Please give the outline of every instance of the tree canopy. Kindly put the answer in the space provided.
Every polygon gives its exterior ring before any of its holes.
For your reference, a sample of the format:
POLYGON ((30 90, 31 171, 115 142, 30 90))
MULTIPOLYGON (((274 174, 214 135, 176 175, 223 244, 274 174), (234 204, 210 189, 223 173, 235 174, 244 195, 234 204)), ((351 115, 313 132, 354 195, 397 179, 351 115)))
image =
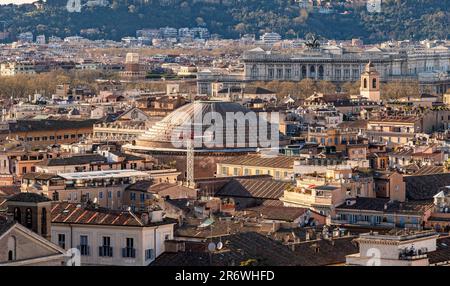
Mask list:
POLYGON ((302 37, 311 32, 325 38, 334 39, 343 39, 360 38, 370 42, 394 39, 403 40, 403 39, 448 38, 450 13, 447 6, 447 1, 437 0, 383 0, 382 13, 369 13, 364 6, 354 4, 338 5, 332 14, 321 14, 314 10, 301 8, 294 0, 223 0, 219 1, 203 0, 110 0, 111 5, 107 7, 83 7, 82 13, 69 13, 65 7, 65 0, 48 0, 41 10, 33 5, 24 5, 20 6, 6 5, 0 6, 0 17, 13 37, 21 32, 31 31, 37 34, 60 36, 81 35, 94 39, 104 38, 118 40, 122 37, 134 35, 136 30, 146 28, 158 28, 168 26, 177 28, 203 26, 208 28, 211 32, 227 38, 236 38, 245 33, 259 34, 270 31, 279 33, 286 38, 302 37), (90 35, 82 35, 81 30, 91 29, 90 35))

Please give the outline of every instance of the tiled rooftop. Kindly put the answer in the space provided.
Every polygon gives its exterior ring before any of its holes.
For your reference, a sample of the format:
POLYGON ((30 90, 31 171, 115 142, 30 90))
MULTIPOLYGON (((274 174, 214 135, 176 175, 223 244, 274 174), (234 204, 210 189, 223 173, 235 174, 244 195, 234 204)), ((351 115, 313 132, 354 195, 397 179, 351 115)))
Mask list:
POLYGON ((89 207, 84 208, 79 205, 72 203, 54 203, 51 211, 52 223, 82 224, 112 226, 132 226, 137 227, 161 225, 175 222, 169 219, 164 219, 162 222, 150 223, 146 225, 133 213, 126 211, 115 211, 106 209, 89 207))
POLYGON ((268 199, 277 200, 283 195, 284 191, 292 185, 289 183, 276 181, 272 180, 250 179, 233 179, 217 192, 215 196, 224 197, 234 197, 253 198, 268 199))
MULTIPOLYGON (((408 199, 413 200, 427 200, 431 199, 439 192, 440 188, 450 185, 450 173, 446 173, 430 174, 422 175, 418 175, 414 174, 410 176, 405 176, 404 179, 406 186, 406 195, 408 199)), ((418 171, 421 172, 421 170, 418 171)))
POLYGON ((51 200, 44 196, 39 194, 33 193, 24 192, 17 194, 9 198, 8 197, 8 201, 17 202, 31 202, 36 203, 47 202, 51 201, 51 200))
POLYGON ((337 207, 337 209, 342 210, 365 210, 382 212, 391 213, 400 213, 421 215, 427 210, 431 209, 433 207, 433 203, 431 201, 419 202, 406 202, 390 201, 390 199, 378 198, 365 198, 362 197, 354 199, 357 201, 352 205, 348 205, 345 203, 337 207))
POLYGON ((280 156, 272 158, 263 158, 259 156, 253 155, 255 156, 239 156, 230 158, 225 160, 221 162, 222 164, 239 165, 251 166, 260 167, 279 168, 292 169, 294 165, 295 158, 291 157, 286 157, 280 156))
MULTIPOLYGON (((189 246, 190 251, 173 253, 166 252, 157 258, 151 265, 156 266, 229 266, 233 265, 238 266, 252 259, 256 260, 256 265, 261 266, 320 266, 341 264, 345 263, 345 256, 351 254, 357 253, 358 249, 355 243, 353 243, 353 237, 338 238, 333 240, 319 240, 309 241, 288 246, 267 236, 254 232, 245 232, 214 239, 216 243, 220 241, 225 245, 221 251, 214 251, 211 255, 206 249, 207 243, 195 243, 198 247, 189 246)), ((186 249, 188 245, 193 242, 186 242, 186 249)))

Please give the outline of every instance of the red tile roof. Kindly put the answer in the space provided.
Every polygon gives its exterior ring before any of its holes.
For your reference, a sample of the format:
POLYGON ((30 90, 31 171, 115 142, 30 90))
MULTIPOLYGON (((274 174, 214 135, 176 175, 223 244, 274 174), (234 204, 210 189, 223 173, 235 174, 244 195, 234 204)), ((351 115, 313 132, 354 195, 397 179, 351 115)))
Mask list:
POLYGON ((273 168, 279 168, 292 169, 294 165, 295 158, 291 157, 278 156, 271 158, 266 158, 255 155, 249 156, 242 156, 232 157, 221 162, 223 164, 238 165, 253 166, 273 168))
POLYGON ((81 224, 102 225, 125 226, 144 226, 144 225, 137 216, 130 212, 106 210, 104 209, 97 209, 83 208, 76 204, 70 203, 57 203, 52 206, 51 216, 52 214, 52 223, 60 223, 81 224))

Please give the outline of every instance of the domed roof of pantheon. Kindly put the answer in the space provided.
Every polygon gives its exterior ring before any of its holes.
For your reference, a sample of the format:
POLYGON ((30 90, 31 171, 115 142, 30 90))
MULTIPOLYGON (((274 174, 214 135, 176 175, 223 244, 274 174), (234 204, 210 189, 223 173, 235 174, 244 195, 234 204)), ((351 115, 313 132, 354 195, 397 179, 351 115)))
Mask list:
MULTIPOLYGON (((154 125, 137 139, 133 149, 141 147, 148 149, 186 149, 187 140, 191 139, 195 144, 195 149, 221 150, 244 149, 254 149, 267 146, 261 146, 258 137, 270 138, 271 130, 271 125, 250 110, 237 103, 218 101, 196 101, 179 108, 154 125), (241 114, 256 118, 258 127, 253 126, 250 128, 247 120, 243 125, 234 120, 227 120, 227 116, 241 114), (258 126, 267 126, 267 132, 261 136, 258 126), (233 134, 227 128, 234 131, 234 143, 230 145, 229 134, 233 134), (222 144, 212 144, 204 143, 213 139, 222 144), (195 123, 204 120, 203 124, 195 123), (245 147, 241 144, 244 139, 245 147)), ((273 126, 276 127, 278 133, 278 126, 273 126)))

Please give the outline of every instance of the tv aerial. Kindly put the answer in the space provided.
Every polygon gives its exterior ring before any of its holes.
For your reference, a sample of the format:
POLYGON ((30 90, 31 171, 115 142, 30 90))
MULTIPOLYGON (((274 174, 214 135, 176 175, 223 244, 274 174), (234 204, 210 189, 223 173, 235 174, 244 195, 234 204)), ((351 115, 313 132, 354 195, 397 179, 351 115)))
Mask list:
POLYGON ((80 13, 82 7, 81 0, 68 0, 66 6, 67 11, 70 13, 80 13))
POLYGON ((214 242, 210 242, 208 245, 208 249, 211 253, 212 252, 216 250, 216 244, 214 242))

